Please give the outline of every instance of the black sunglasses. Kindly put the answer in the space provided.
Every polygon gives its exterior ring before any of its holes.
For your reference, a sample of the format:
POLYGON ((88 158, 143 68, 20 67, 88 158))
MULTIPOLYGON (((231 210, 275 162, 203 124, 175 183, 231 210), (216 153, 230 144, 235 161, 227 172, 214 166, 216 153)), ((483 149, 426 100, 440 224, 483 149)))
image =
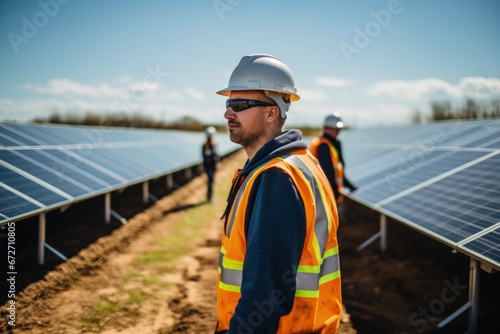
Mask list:
POLYGON ((250 108, 260 106, 275 106, 277 105, 257 100, 237 99, 229 99, 227 100, 226 101, 226 109, 230 107, 233 111, 238 112, 243 111, 250 108))

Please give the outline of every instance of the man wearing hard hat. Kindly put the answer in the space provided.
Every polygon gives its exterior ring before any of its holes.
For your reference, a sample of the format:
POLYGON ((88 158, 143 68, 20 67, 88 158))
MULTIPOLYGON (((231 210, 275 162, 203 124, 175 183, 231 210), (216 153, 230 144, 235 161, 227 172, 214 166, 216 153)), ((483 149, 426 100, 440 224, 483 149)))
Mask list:
POLYGON ((213 136, 216 132, 216 129, 212 126, 208 126, 205 131, 206 135, 206 139, 202 147, 203 164, 205 172, 207 175, 207 201, 212 202, 213 187, 214 177, 217 163, 219 158, 217 153, 216 148, 215 142, 213 136))
POLYGON ((317 158, 334 191, 335 196, 338 206, 343 200, 341 193, 343 187, 349 188, 353 192, 356 188, 345 176, 344 170, 345 166, 344 160, 342 154, 341 144, 337 137, 341 129, 345 127, 338 112, 335 113, 326 117, 323 126, 323 134, 319 137, 314 138, 310 145, 310 150, 317 158))
POLYGON ((316 160, 307 149, 307 144, 301 140, 301 133, 297 130, 282 131, 291 102, 298 101, 293 74, 288 66, 274 56, 258 54, 243 57, 232 73, 228 86, 217 93, 228 97, 225 113, 232 141, 242 145, 248 157, 247 163, 235 174, 228 198, 228 204, 223 216, 224 222, 217 285, 217 314, 216 333, 335 333, 338 329, 341 310, 341 289, 337 238, 338 216, 332 188, 316 160))

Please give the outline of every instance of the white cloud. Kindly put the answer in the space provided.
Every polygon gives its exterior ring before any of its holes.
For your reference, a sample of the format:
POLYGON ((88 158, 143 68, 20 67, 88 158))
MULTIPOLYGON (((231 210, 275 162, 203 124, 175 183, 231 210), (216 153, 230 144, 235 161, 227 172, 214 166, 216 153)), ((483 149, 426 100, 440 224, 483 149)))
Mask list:
POLYGON ((117 82, 122 84, 126 84, 132 81, 132 77, 128 75, 123 75, 125 76, 122 76, 116 79, 117 82))
POLYGON ((479 98, 496 96, 500 96, 500 79, 495 78, 473 77, 466 77, 461 79, 458 85, 458 87, 464 95, 475 98, 479 98))
POLYGON ((321 86, 332 87, 336 88, 339 87, 343 87, 355 85, 355 81, 340 78, 326 77, 316 77, 314 81, 315 84, 321 86))
MULTIPOLYGON (((213 122, 225 123, 223 101, 220 96, 210 95, 194 86, 180 87, 162 85, 158 83, 135 81, 127 77, 121 83, 92 85, 65 78, 55 78, 43 84, 28 83, 19 87, 25 89, 17 97, 1 94, 0 99, 0 119, 30 120, 36 117, 46 117, 54 111, 62 112, 83 113, 90 111, 102 113, 121 111, 133 113, 137 112, 165 120, 169 120, 190 114, 208 123, 213 122)), ((307 125, 320 125, 326 115, 336 110, 340 111, 346 124, 358 127, 386 124, 401 124, 410 121, 415 110, 427 111, 430 99, 438 97, 449 98, 483 98, 500 97, 500 78, 468 77, 462 78, 456 85, 434 78, 410 81, 401 80, 377 82, 365 89, 353 87, 333 91, 328 87, 340 87, 355 83, 334 78, 318 77, 313 85, 303 89, 299 87, 300 101, 292 104, 288 124, 307 125)))
POLYGON ((175 89, 169 89, 163 88, 165 89, 160 89, 155 95, 155 100, 168 103, 171 102, 180 102, 184 100, 184 96, 179 90, 175 89))
POLYGON ((414 100, 434 98, 452 98, 471 97, 475 98, 492 97, 500 94, 500 80, 495 78, 473 77, 465 77, 456 85, 451 84, 443 80, 434 78, 411 81, 398 80, 378 82, 368 88, 368 95, 374 97, 388 97, 396 99, 407 99, 414 100))
POLYGON ((407 99, 416 100, 428 97, 449 96, 458 97, 460 94, 460 90, 448 83, 442 80, 433 78, 410 81, 399 80, 378 82, 368 88, 368 95, 375 97, 388 97, 398 99, 407 99))
POLYGON ((309 101, 320 102, 327 101, 329 98, 328 94, 322 90, 313 89, 315 90, 307 89, 301 89, 297 91, 302 101, 309 101))
POLYGON ((106 83, 102 83, 99 85, 95 86, 83 84, 79 82, 64 78, 56 78, 51 80, 46 84, 35 84, 29 83, 21 86, 26 90, 42 95, 54 95, 69 98, 78 97, 101 98, 115 98, 119 96, 123 93, 123 88, 112 87, 106 83))
POLYGON ((197 100, 202 100, 205 98, 205 94, 199 90, 193 87, 186 87, 184 90, 184 91, 188 96, 197 100))

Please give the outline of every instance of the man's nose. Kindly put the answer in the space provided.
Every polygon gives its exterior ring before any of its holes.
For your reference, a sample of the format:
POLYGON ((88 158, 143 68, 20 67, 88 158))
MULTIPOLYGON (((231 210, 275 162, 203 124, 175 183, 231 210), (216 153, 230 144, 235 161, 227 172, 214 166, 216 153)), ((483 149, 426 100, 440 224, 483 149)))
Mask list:
POLYGON ((232 109, 231 107, 228 107, 225 112, 224 115, 224 116, 226 119, 230 119, 235 118, 235 113, 232 109))

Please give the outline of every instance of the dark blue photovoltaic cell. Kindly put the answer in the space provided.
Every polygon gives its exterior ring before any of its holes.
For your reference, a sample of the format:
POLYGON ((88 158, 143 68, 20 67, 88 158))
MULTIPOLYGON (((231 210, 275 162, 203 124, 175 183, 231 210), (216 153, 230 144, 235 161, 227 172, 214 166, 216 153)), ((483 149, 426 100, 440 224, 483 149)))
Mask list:
POLYGON ((382 205, 382 208, 415 223, 425 229, 437 234, 450 241, 456 243, 494 225, 500 221, 500 208, 498 200, 500 196, 500 175, 499 171, 500 161, 500 153, 488 159, 473 165, 419 190, 386 204, 382 205))
POLYGON ((149 174, 152 171, 141 165, 138 159, 130 160, 123 157, 122 149, 115 148, 113 150, 97 148, 92 150, 91 155, 91 160, 96 163, 107 169, 115 172, 115 173, 128 180, 133 180, 141 177, 141 176, 149 174))
POLYGON ((0 132, 2 133, 2 137, 13 139, 10 141, 14 141, 20 144, 15 144, 17 145, 21 145, 34 146, 39 145, 39 144, 22 136, 22 135, 18 134, 14 127, 8 128, 4 126, 0 123, 0 132))
POLYGON ((10 170, 5 167, 0 165, 0 178, 1 182, 13 188, 43 204, 48 206, 67 201, 67 199, 30 180, 23 176, 10 170))
POLYGON ((2 137, 2 133, 0 133, 0 146, 8 146, 17 145, 17 143, 12 140, 7 138, 3 136, 2 137))
POLYGON ((97 137, 102 139, 102 135, 99 135, 99 131, 92 128, 80 128, 68 126, 45 126, 25 124, 9 124, 8 128, 12 129, 11 133, 14 132, 21 133, 23 139, 20 141, 28 141, 34 144, 28 144, 28 145, 75 144, 80 144, 84 145, 94 143, 97 137))
MULTIPOLYGON (((133 157, 141 157, 140 162, 145 167, 154 172, 163 170, 169 167, 169 165, 172 165, 172 160, 169 161, 166 154, 163 154, 165 148, 158 147, 156 150, 152 148, 143 148, 133 147, 123 151, 122 154, 127 159, 138 160, 133 157)), ((178 152, 174 149, 172 149, 172 153, 167 154, 172 157, 175 157, 178 152)))
MULTIPOLYGON (((68 204, 172 173, 202 163, 201 146, 206 137, 203 132, 195 132, 88 127, 7 123, 0 122, 0 193, 2 197, 0 201, 0 225, 13 217, 17 219, 23 215, 27 216, 45 211, 48 207, 52 208, 68 204), (39 206, 29 202, 26 198, 39 202, 39 206), (2 182, 6 185, 1 189, 2 182), (24 194, 25 198, 17 194, 24 194)), ((219 155, 225 155, 241 147, 229 141, 227 134, 214 134, 219 155)))
POLYGON ((45 152, 41 152, 30 150, 23 150, 18 152, 6 151, 0 151, 0 159, 26 172, 74 197, 78 197, 90 192, 104 188, 103 184, 97 182, 76 172, 71 164, 54 160, 45 152))
MULTIPOLYGON (((371 176, 364 181, 370 179, 369 187, 360 187, 356 193, 356 197, 375 204, 383 200, 401 192, 463 165, 480 157, 487 153, 470 151, 462 152, 430 151, 424 151, 420 155, 418 151, 414 151, 415 156, 408 155, 404 160, 402 157, 398 164, 379 173, 371 176)), ((358 184, 357 178, 355 183, 358 184)))
POLYGON ((5 189, 0 185, 0 208, 2 208, 1 213, 5 218, 10 218, 18 216, 34 210, 39 209, 39 207, 34 204, 15 194, 5 189))
POLYGON ((500 227, 499 227, 463 245, 461 248, 480 255, 491 260, 495 261, 497 265, 500 265, 500 227))
POLYGON ((485 230, 490 229, 500 222, 500 137, 500 120, 467 121, 445 122, 405 127, 397 131, 390 129, 372 129, 368 131, 342 131, 341 136, 346 167, 345 172, 347 176, 358 188, 354 193, 344 192, 351 198, 380 211, 448 245, 469 253, 474 252, 470 248, 481 254, 483 260, 490 260, 500 270, 498 258, 500 239, 499 231, 480 237, 485 230), (467 239, 467 245, 460 246, 467 239))
MULTIPOLYGON (((110 171, 107 172, 102 170, 102 168, 94 167, 86 163, 85 161, 92 161, 91 156, 89 160, 85 158, 92 152, 90 151, 84 151, 84 153, 80 150, 44 150, 53 157, 55 161, 64 162, 61 168, 67 173, 68 170, 72 168, 76 170, 81 174, 88 175, 92 175, 95 179, 99 180, 98 184, 102 186, 115 186, 120 184, 120 179, 110 171), (80 154, 84 159, 79 158, 80 154), (75 154, 70 154, 70 152, 75 154)), ((74 175, 75 180, 79 181, 80 179, 78 175, 74 175)))
POLYGON ((500 132, 495 132, 488 135, 477 140, 475 140, 463 146, 464 147, 468 147, 475 148, 479 147, 494 148, 498 148, 498 146, 500 142, 500 132))
POLYGON ((435 138, 435 145, 439 146, 450 147, 460 147, 465 145, 476 138, 484 135, 488 132, 487 128, 480 124, 468 123, 462 123, 458 122, 450 125, 448 125, 448 129, 434 134, 435 138))

